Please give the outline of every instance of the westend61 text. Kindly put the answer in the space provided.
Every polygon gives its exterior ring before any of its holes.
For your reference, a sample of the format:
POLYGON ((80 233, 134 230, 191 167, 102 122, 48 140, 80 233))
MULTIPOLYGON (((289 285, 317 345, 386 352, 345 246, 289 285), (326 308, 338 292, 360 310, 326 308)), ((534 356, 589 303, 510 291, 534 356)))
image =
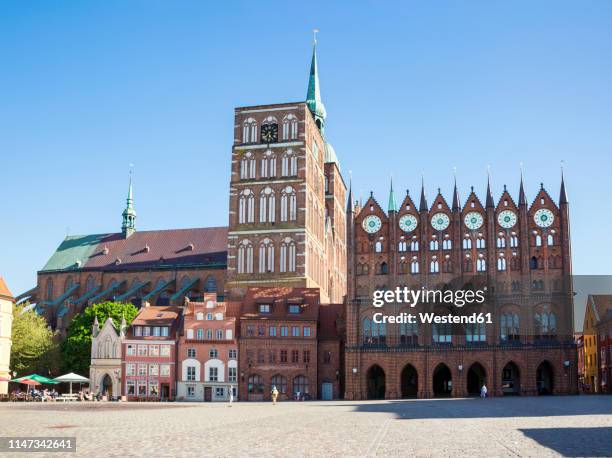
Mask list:
POLYGON ((414 308, 417 303, 432 303, 454 305, 457 307, 462 307, 467 304, 482 304, 485 300, 485 290, 430 290, 425 287, 417 290, 412 290, 407 287, 396 287, 395 290, 375 290, 373 294, 373 306, 377 307, 381 307, 386 303, 407 304, 414 308))
POLYGON ((373 322, 376 323, 402 324, 406 323, 411 324, 417 323, 417 317, 422 324, 472 324, 476 323, 481 324, 492 324, 492 313, 475 313, 470 315, 458 316, 450 314, 446 315, 437 315, 433 313, 420 313, 416 314, 408 313, 402 313, 395 315, 386 315, 380 312, 373 315, 373 322))

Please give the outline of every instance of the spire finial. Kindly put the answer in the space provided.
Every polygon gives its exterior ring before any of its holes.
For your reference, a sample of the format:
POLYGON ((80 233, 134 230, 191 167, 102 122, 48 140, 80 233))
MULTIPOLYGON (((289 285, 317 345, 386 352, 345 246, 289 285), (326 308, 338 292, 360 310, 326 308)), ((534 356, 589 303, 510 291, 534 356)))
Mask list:
POLYGON ((487 186, 486 207, 489 208, 493 208, 494 206, 494 202, 491 187, 491 180, 490 165, 488 165, 487 168, 487 186))
POLYGON ((519 199, 519 206, 521 205, 525 205, 527 204, 526 199, 524 188, 523 177, 523 162, 520 162, 520 178, 519 199))
POLYGON ((353 203, 352 182, 352 172, 353 171, 349 170, 349 188, 347 202, 347 207, 346 214, 353 213, 353 203))
POLYGON ((388 205, 388 212, 395 212, 397 211, 397 207, 394 194, 393 185, 393 178, 391 174, 390 181, 390 189, 388 205))
POLYGON ((133 187, 132 182, 133 164, 130 164, 129 179, 129 184, 127 197, 126 202, 126 207, 122 214, 123 223, 122 221, 122 232, 125 238, 129 237, 131 235, 135 232, 135 225, 136 213, 134 208, 133 187))
POLYGON ((310 72, 307 94, 306 103, 311 112, 318 127, 323 135, 326 116, 326 111, 321 99, 319 83, 317 59, 316 47, 317 41, 316 34, 320 31, 317 29, 313 29, 313 49, 310 72))
POLYGON ((559 204, 567 204, 568 202, 567 195, 565 187, 564 178, 564 162, 562 159, 561 164, 561 184, 560 193, 559 204))
POLYGON ((422 183, 420 201, 419 207, 419 211, 428 211, 428 207, 425 195, 424 182, 424 173, 422 173, 422 183))
POLYGON ((317 34, 319 31, 319 29, 318 28, 314 28, 313 31, 313 45, 316 45, 317 43, 317 34))
POLYGON ((453 167, 454 182, 453 197, 452 206, 452 210, 455 211, 460 209, 459 200, 458 190, 457 185, 456 167, 453 167))

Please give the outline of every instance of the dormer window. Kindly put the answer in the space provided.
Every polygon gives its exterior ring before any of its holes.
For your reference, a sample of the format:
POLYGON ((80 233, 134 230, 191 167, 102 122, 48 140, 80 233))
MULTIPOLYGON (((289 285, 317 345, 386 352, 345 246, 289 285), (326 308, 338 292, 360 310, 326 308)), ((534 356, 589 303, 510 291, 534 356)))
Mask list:
POLYGON ((270 313, 271 309, 271 308, 270 304, 260 304, 259 307, 259 312, 262 313, 270 313))
POLYGON ((301 309, 299 305, 294 304, 290 304, 288 307, 288 312, 292 314, 299 314, 301 311, 301 309))

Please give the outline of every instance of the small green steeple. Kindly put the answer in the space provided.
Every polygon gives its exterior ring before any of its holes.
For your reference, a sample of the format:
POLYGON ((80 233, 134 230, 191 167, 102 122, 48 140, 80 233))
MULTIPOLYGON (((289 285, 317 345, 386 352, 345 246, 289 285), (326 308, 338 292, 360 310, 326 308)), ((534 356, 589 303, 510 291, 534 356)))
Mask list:
POLYGON ((132 179, 131 172, 130 174, 128 194, 126 201, 126 207, 122 214, 123 219, 122 228, 122 232, 125 238, 127 238, 132 235, 135 231, 135 224, 136 214, 133 203, 134 203, 133 196, 132 179))
POLYGON ((389 198, 388 205, 388 213, 393 212, 397 212, 397 207, 394 195, 393 184, 392 179, 391 177, 390 188, 389 198))
POLYGON ((316 43, 316 36, 315 34, 309 80, 306 102, 322 134, 323 135, 326 116, 326 111, 321 99, 317 64, 316 43))

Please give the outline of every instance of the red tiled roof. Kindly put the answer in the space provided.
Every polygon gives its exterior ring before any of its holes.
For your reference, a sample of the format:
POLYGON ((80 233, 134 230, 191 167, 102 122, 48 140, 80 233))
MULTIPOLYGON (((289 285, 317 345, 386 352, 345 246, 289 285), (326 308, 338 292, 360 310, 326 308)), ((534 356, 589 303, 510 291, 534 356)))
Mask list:
POLYGON ((165 264, 181 265, 207 264, 216 262, 225 263, 227 254, 227 227, 182 229, 136 232, 126 239, 120 234, 112 234, 102 239, 99 244, 97 249, 84 264, 84 268, 98 268, 102 267, 122 269, 129 268, 144 268, 154 266, 159 267, 165 264))
POLYGON ((249 288, 243 300, 241 316, 244 319, 279 319, 302 320, 317 320, 319 311, 319 290, 315 288, 264 287, 257 287, 253 288, 249 288), (288 312, 287 303, 295 304, 298 303, 303 306, 300 314, 292 314, 288 312), (264 303, 269 301, 272 307, 270 313, 259 313, 259 305, 264 299, 264 303))
POLYGON ((7 298, 5 299, 13 300, 13 296, 6 283, 2 276, 0 276, 0 297, 7 298))
POLYGON ((612 313, 612 295, 589 295, 595 307, 599 320, 604 319, 608 313, 612 313))
POLYGON ((170 327, 170 332, 169 337, 173 337, 179 322, 182 312, 182 307, 176 306, 150 306, 146 307, 142 307, 132 323, 129 333, 129 337, 134 337, 133 332, 133 326, 166 326, 170 327))

